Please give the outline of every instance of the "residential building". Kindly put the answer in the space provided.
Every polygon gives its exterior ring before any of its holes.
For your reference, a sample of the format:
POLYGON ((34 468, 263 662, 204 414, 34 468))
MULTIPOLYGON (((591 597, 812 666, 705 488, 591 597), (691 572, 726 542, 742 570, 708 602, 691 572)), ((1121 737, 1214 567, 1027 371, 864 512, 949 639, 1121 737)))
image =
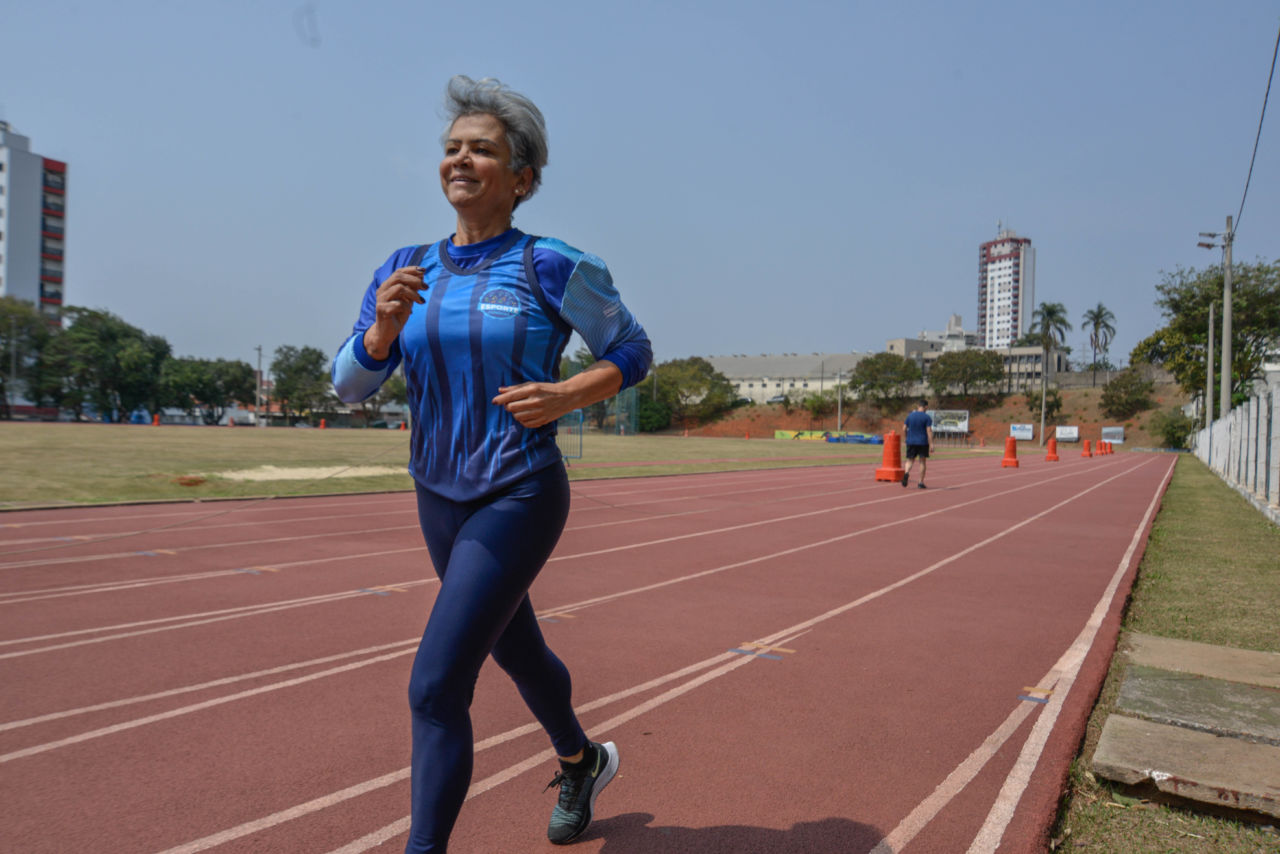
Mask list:
POLYGON ((707 357, 707 361, 733 385, 739 398, 746 398, 755 403, 765 403, 775 398, 794 392, 801 394, 814 394, 833 389, 838 381, 847 384, 855 366, 869 354, 853 353, 817 353, 807 354, 785 353, 777 354, 714 356, 707 357))
POLYGON ((0 121, 0 296, 10 296, 33 303, 52 324, 60 324, 64 298, 64 263, 66 216, 67 164, 32 153, 29 138, 15 133, 7 122, 0 121))
POLYGON ((1020 237, 1012 230, 1000 228, 996 239, 981 244, 979 257, 978 318, 978 338, 985 349, 1003 349, 1008 347, 1026 331, 1035 305, 1035 251, 1032 247, 1030 238, 1020 237))

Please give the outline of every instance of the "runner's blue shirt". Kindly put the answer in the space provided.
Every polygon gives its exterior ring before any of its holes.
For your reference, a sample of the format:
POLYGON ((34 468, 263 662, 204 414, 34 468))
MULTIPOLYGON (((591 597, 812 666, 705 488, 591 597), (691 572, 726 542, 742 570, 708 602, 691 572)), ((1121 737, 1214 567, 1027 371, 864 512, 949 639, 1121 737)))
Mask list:
POLYGON ((652 351, 645 331, 622 303, 603 260, 552 238, 538 238, 513 229, 476 245, 454 246, 450 238, 428 246, 418 265, 424 268, 424 304, 414 304, 410 317, 386 360, 373 359, 363 347, 363 333, 375 323, 377 289, 395 270, 410 264, 418 245, 399 249, 377 270, 367 290, 352 333, 336 354, 331 375, 340 400, 350 403, 369 398, 403 361, 411 413, 411 476, 425 488, 456 501, 469 501, 497 491, 560 460, 553 423, 532 429, 522 427, 506 409, 491 403, 499 388, 525 382, 557 382, 561 357, 573 331, 579 333, 595 359, 611 361, 622 371, 624 389, 647 376, 652 351))
POLYGON ((932 426, 932 419, 927 412, 916 410, 908 414, 905 420, 905 442, 909 445, 928 445, 930 440, 926 429, 932 426))

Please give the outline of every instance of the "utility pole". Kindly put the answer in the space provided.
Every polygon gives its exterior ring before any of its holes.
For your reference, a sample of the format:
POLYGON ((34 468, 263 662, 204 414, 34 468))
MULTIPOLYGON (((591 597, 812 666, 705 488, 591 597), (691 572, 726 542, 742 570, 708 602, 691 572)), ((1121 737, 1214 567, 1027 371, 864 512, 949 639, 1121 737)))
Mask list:
POLYGON ((17 360, 17 317, 11 317, 10 334, 10 372, 5 384, 6 395, 10 419, 14 417, 13 410, 16 394, 17 360))
POLYGON ((1229 214, 1226 218, 1226 231, 1223 237, 1224 262, 1223 269, 1224 278, 1223 301, 1221 374, 1220 405, 1220 417, 1226 418, 1230 414, 1232 362, 1232 262, 1233 224, 1232 218, 1229 214))
POLYGON ((837 405, 837 420, 836 431, 839 432, 842 430, 842 401, 843 393, 841 385, 842 370, 838 368, 837 375, 836 389, 837 405))
POLYGON ((1232 249, 1234 237, 1232 216, 1228 215, 1226 219, 1226 230, 1223 234, 1200 232, 1201 237, 1216 238, 1221 237, 1221 243, 1202 241, 1196 245, 1210 249, 1220 246, 1223 250, 1223 304, 1220 402, 1218 416, 1223 419, 1230 414, 1232 359, 1232 249))
POLYGON ((1206 352, 1206 379, 1204 399, 1205 410, 1204 417, 1204 424, 1206 429, 1212 426, 1213 418, 1214 342, 1214 325, 1215 305, 1211 300, 1209 313, 1208 336, 1208 344, 1206 352))
POLYGON ((255 348, 258 354, 257 371, 257 377, 255 403, 255 420, 258 427, 265 426, 262 416, 262 348, 260 344, 255 348))

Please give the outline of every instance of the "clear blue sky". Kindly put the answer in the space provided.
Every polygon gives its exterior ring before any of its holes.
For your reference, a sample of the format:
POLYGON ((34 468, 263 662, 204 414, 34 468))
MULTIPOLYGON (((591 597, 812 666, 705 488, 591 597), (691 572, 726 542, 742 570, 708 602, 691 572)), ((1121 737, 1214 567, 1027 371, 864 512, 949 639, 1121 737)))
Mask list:
MULTIPOLYGON (((517 212, 516 225, 604 256, 625 299, 650 332, 657 359, 742 353, 882 350, 886 339, 943 327, 952 312, 975 329, 978 245, 995 236, 997 220, 1031 238, 1037 250, 1037 301, 1062 301, 1077 329, 1068 339, 1079 355, 1087 346, 1079 315, 1101 300, 1116 314, 1115 361, 1163 322, 1153 303, 1161 271, 1218 264, 1221 253, 1196 248, 1198 231, 1217 231, 1239 207, 1280 16, 1275 2, 755 2, 342 2, 7 1, 0 19, 0 114, 43 155, 70 162, 66 301, 108 310, 172 343, 176 355, 256 360, 254 346, 311 345, 331 354, 346 336, 371 273, 394 248, 448 236, 454 221, 436 180, 443 87, 452 73, 498 77, 534 98, 548 118, 552 157, 539 195, 517 212)), ((1235 249, 1237 261, 1280 258, 1280 88, 1277 83, 1235 249)))

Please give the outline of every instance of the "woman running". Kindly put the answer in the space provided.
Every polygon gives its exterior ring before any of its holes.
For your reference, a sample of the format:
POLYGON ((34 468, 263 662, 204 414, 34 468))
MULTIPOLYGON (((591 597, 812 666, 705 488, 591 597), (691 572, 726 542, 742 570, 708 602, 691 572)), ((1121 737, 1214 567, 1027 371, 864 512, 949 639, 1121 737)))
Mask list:
POLYGON ((415 659, 408 689, 412 716, 412 822, 406 854, 443 853, 472 778, 473 740, 469 709, 479 669, 489 654, 512 679, 559 756, 558 797, 547 832, 551 842, 563 845, 579 837, 591 822, 594 799, 616 774, 619 758, 614 744, 589 742, 572 708, 570 674, 543 639, 527 592, 563 531, 569 508, 569 483, 555 439, 555 420, 573 410, 606 399, 646 377, 652 355, 645 332, 621 301, 603 260, 552 238, 530 236, 511 226, 514 209, 538 190, 548 151, 543 115, 531 101, 495 80, 455 76, 446 87, 447 128, 439 171, 443 193, 456 212, 456 233, 435 243, 399 249, 377 270, 365 293, 355 328, 334 359, 333 382, 341 400, 355 403, 370 396, 403 363, 412 417, 410 472, 415 481, 420 524, 440 586, 415 659), (557 374, 563 349, 576 330, 598 361, 562 382, 557 374))

